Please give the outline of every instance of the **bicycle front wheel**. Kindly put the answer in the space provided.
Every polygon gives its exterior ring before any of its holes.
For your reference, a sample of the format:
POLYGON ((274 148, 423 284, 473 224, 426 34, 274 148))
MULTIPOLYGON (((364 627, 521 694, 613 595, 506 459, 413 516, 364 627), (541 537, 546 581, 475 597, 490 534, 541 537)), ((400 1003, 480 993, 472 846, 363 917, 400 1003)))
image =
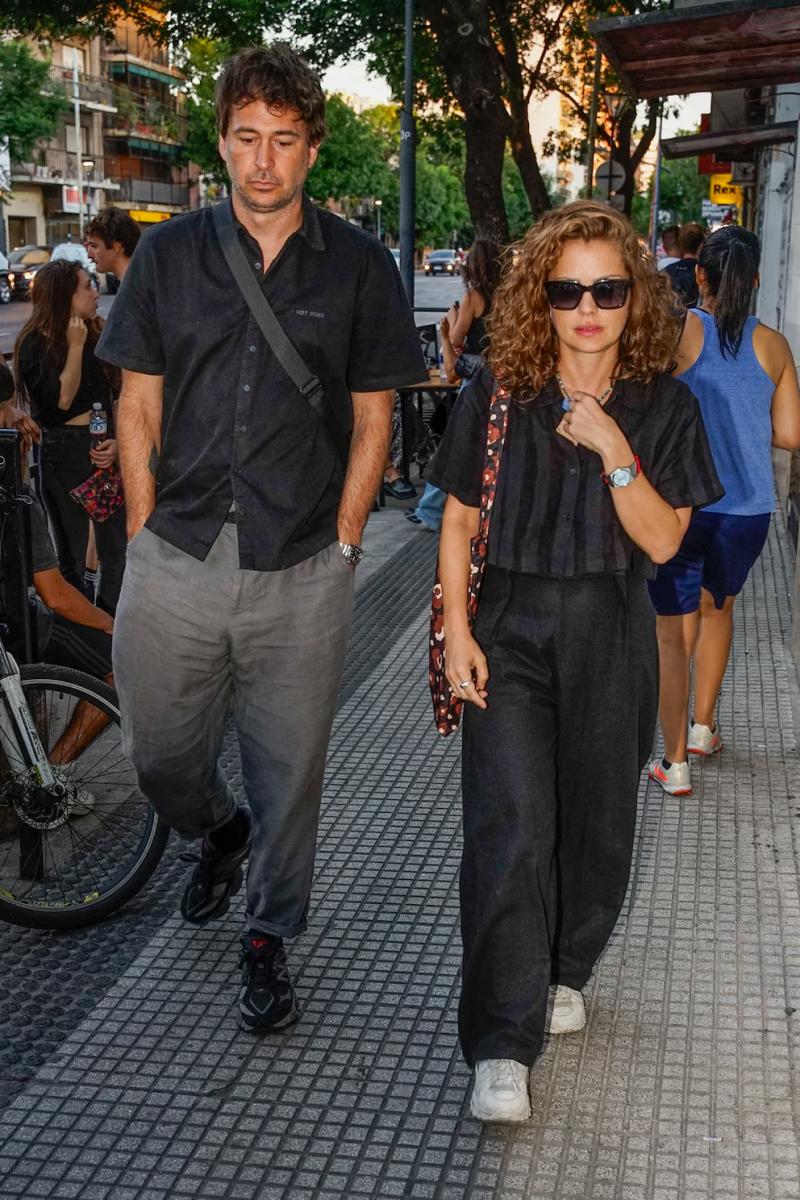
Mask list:
POLYGON ((20 667, 22 689, 59 785, 57 800, 45 794, 24 765, 4 728, 0 728, 0 919, 32 928, 69 929, 94 923, 117 909, 144 886, 162 856, 170 832, 151 810, 138 788, 134 770, 122 752, 119 707, 115 691, 105 683, 79 671, 41 664, 20 667))

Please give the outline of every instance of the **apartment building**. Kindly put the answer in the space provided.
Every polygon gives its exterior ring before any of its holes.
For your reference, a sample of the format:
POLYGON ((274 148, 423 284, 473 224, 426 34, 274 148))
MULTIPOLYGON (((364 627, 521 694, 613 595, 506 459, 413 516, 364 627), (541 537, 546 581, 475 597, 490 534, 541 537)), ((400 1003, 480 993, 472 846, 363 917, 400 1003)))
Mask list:
POLYGON ((186 130, 182 96, 178 90, 184 77, 171 63, 169 50, 146 39, 131 22, 119 23, 110 43, 98 38, 53 43, 48 50, 53 81, 63 86, 69 105, 52 139, 41 143, 27 161, 11 163, 11 196, 2 207, 7 246, 12 249, 24 244, 54 245, 71 237, 77 240, 87 219, 101 208, 112 203, 126 209, 141 223, 160 221, 188 209, 193 199, 189 168, 177 164, 186 130))

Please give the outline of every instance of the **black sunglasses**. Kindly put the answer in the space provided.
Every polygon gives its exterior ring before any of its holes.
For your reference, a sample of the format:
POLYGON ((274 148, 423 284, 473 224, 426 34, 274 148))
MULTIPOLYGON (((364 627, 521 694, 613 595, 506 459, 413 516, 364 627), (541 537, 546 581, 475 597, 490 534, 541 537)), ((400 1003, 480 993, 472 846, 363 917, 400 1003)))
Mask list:
POLYGON ((585 292, 589 292, 598 309, 620 309, 626 302, 632 286, 632 280, 624 278, 603 278, 585 286, 576 280, 553 280, 545 282, 544 286, 550 305, 556 310, 573 310, 577 308, 585 292))

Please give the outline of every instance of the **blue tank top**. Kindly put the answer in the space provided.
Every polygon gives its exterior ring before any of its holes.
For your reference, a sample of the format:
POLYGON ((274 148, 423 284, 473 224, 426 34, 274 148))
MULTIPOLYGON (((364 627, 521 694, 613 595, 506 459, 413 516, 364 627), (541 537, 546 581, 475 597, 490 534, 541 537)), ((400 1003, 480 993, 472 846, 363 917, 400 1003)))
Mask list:
POLYGON ((703 511, 739 515, 757 515, 775 511, 775 489, 771 450, 772 433, 771 406, 775 385, 756 358, 752 338, 759 319, 752 317, 747 318, 738 354, 734 358, 729 353, 723 357, 713 316, 700 309, 692 309, 693 313, 703 322, 704 342, 698 360, 680 376, 698 399, 717 473, 726 493, 720 500, 703 511))

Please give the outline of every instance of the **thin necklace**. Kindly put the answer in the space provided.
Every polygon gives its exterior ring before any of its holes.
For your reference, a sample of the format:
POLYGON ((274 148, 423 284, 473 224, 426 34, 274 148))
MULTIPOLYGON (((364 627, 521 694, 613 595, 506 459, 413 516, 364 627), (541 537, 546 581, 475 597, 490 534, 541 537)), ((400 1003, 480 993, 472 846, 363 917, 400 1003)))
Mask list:
MULTIPOLYGON (((555 372, 555 378, 557 383, 562 394, 562 407, 564 411, 569 411, 569 406, 570 402, 573 398, 568 392, 558 372, 555 372)), ((613 390, 614 385, 613 381, 598 398, 597 396, 598 403, 602 406, 611 394, 613 390)))

